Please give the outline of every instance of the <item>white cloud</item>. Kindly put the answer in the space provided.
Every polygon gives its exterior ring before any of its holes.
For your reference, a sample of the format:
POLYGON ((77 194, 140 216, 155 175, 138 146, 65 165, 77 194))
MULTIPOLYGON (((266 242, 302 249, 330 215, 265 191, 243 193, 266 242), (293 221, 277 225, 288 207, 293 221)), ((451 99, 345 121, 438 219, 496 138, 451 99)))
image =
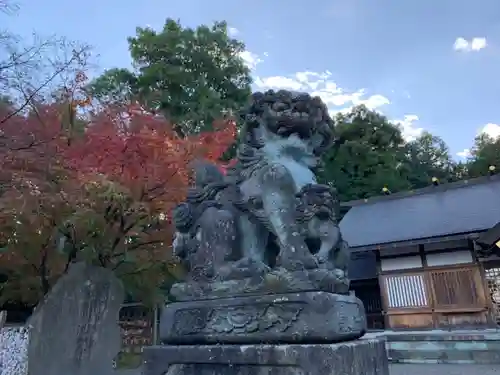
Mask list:
POLYGON ((492 123, 487 123, 480 131, 480 133, 484 133, 489 135, 490 136, 495 139, 500 137, 500 125, 492 123))
POLYGON ((482 49, 486 48, 487 44, 486 38, 482 37, 475 37, 473 38, 469 41, 462 37, 458 37, 455 41, 453 46, 454 50, 459 51, 469 52, 472 51, 478 51, 482 49))
POLYGON ((405 115, 403 120, 396 120, 392 122, 396 124, 401 128, 401 130, 406 141, 411 141, 419 137, 423 133, 423 128, 417 127, 414 123, 419 120, 419 116, 411 114, 413 115, 405 115))
MULTIPOLYGON (((500 138, 500 125, 493 123, 488 123, 482 127, 478 132, 478 135, 482 133, 484 133, 495 139, 500 138)), ((471 156, 471 150, 467 148, 462 151, 458 152, 457 155, 458 156, 462 158, 466 158, 471 156)))
MULTIPOLYGON (((274 90, 282 89, 307 92, 313 96, 319 96, 327 106, 331 116, 338 112, 343 113, 349 112, 353 106, 364 105, 371 110, 376 110, 380 112, 380 108, 391 103, 389 99, 383 95, 379 94, 367 95, 366 90, 362 88, 355 90, 347 90, 338 86, 336 82, 331 79, 332 73, 327 70, 322 72, 304 71, 285 76, 254 76, 254 85, 261 90, 276 89, 274 90)), ((406 140, 413 140, 422 134, 423 128, 415 126, 415 122, 419 120, 417 115, 406 115, 403 120, 392 121, 401 127, 404 136, 406 140)), ((263 61, 256 55, 249 52, 245 52, 246 55, 241 57, 254 69, 256 65, 263 61)))
POLYGON ((228 27, 228 32, 229 36, 234 37, 238 35, 240 33, 238 29, 234 27, 228 27))
POLYGON ((483 49, 487 46, 487 43, 486 38, 473 38, 471 45, 471 49, 474 51, 477 51, 483 49))
POLYGON ((461 50, 466 50, 469 46, 469 44, 467 40, 462 37, 460 37, 456 39, 454 44, 453 46, 454 50, 460 51, 461 50))
POLYGON ((457 151, 457 156, 458 156, 465 159, 471 156, 471 150, 467 148, 462 151, 458 152, 457 151))
POLYGON ((254 83, 260 88, 273 89, 284 89, 296 91, 300 90, 302 87, 301 83, 291 78, 282 76, 272 76, 270 77, 266 77, 262 78, 258 77, 255 78, 254 83))
POLYGON ((244 60, 245 64, 252 70, 254 70, 258 64, 262 62, 263 60, 259 58, 260 57, 256 54, 249 51, 244 51, 240 53, 240 57, 244 60))
POLYGON ((356 105, 363 104, 369 109, 373 110, 380 107, 384 105, 387 105, 391 103, 389 99, 384 96, 379 94, 376 94, 364 99, 357 98, 352 102, 356 105))
POLYGON ((390 103, 389 99, 379 94, 367 96, 364 89, 352 90, 348 91, 340 87, 329 77, 333 74, 329 71, 320 72, 305 71, 286 76, 255 77, 254 82, 259 89, 285 89, 297 91, 304 91, 309 93, 313 96, 319 96, 325 103, 328 107, 331 114, 341 111, 347 111, 351 106, 363 104, 373 110, 390 103))

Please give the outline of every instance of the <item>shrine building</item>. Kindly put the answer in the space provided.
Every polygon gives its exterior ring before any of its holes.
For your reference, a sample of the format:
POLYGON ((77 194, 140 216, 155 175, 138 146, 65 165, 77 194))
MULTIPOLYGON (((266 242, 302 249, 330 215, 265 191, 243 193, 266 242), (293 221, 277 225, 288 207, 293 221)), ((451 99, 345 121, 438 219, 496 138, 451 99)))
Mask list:
POLYGON ((433 186, 422 189, 343 203, 342 208, 348 211, 340 222, 341 230, 352 251, 352 259, 349 271, 352 282, 351 288, 364 303, 367 311, 369 329, 440 329, 494 327, 500 324, 500 174, 480 178, 433 186))

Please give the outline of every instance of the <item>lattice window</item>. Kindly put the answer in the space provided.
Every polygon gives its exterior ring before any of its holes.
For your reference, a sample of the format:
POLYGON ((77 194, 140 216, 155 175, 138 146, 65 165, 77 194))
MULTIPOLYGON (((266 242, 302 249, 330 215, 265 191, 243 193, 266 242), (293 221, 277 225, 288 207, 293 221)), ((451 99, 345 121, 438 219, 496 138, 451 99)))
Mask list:
POLYGON ((488 291, 490 295, 492 301, 493 307, 493 312, 494 318, 500 326, 500 267, 491 268, 485 269, 485 278, 487 283, 488 291))
POLYGON ((460 269, 456 270, 445 270, 433 271, 430 273, 430 277, 434 292, 435 306, 436 308, 453 306, 462 307, 477 306, 479 302, 479 298, 475 280, 475 275, 476 269, 460 269))
POLYGON ((355 291, 356 298, 357 296, 363 303, 367 314, 378 313, 382 312, 382 307, 380 295, 380 291, 378 285, 363 285, 359 287, 355 287, 351 288, 355 291))
POLYGON ((385 283, 389 308, 418 308, 427 307, 429 304, 429 300, 426 286, 424 276, 423 274, 416 274, 412 275, 402 275, 386 276, 385 283))
POLYGON ((142 347, 145 346, 152 345, 154 322, 152 310, 140 304, 133 305, 125 305, 120 311, 119 323, 121 328, 122 338, 122 352, 133 352, 137 353, 142 351, 142 347))

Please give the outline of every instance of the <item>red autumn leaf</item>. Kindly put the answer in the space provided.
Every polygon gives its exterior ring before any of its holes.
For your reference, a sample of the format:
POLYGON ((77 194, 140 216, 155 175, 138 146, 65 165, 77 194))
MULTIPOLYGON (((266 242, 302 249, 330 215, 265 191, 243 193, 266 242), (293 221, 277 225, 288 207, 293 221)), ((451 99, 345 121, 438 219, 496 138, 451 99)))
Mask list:
POLYGON ((13 116, 0 126, 0 184, 0 240, 3 251, 0 255, 0 266, 8 277, 6 298, 24 300, 35 303, 65 270, 70 259, 81 259, 114 269, 125 281, 140 278, 137 284, 157 286, 168 277, 168 262, 172 233, 169 215, 173 207, 184 199, 189 184, 190 166, 194 160, 202 158, 217 162, 234 140, 237 128, 233 121, 220 121, 213 125, 216 131, 180 138, 176 135, 171 124, 162 117, 145 112, 140 107, 109 108, 86 118, 85 133, 76 136, 72 133, 58 105, 39 107, 36 113, 13 116))

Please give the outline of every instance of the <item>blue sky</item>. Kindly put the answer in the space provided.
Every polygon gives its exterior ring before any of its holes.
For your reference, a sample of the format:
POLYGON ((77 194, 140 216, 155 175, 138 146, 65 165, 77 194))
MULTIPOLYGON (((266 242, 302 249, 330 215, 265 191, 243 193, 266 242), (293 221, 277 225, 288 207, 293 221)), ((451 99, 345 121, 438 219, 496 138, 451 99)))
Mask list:
POLYGON ((159 30, 167 17, 178 19, 185 25, 192 26, 217 20, 226 20, 235 36, 243 40, 248 47, 244 57, 253 68, 256 89, 291 88, 320 94, 333 112, 360 103, 364 103, 402 124, 407 137, 417 136, 421 128, 444 138, 454 155, 471 146, 474 136, 483 129, 496 137, 500 134, 500 83, 494 83, 500 69, 500 0, 426 0, 412 1, 390 0, 357 0, 271 1, 185 0, 181 1, 153 0, 133 1, 119 0, 87 0, 80 5, 66 0, 19 0, 20 12, 16 17, 0 16, 1 27, 28 37, 34 31, 42 35, 59 34, 94 45, 100 69, 130 65, 126 37, 134 34, 136 26, 150 26, 159 30))

